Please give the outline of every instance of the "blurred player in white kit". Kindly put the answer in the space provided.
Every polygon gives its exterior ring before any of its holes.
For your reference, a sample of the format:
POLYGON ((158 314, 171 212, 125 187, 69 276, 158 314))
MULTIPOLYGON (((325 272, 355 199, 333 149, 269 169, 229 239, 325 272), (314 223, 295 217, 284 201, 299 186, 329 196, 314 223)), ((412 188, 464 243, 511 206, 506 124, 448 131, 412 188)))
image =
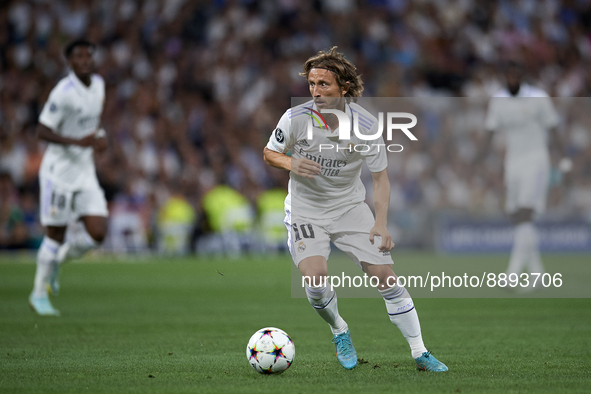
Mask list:
MULTIPOLYGON (((547 92, 523 82, 524 74, 523 66, 516 60, 510 60, 505 65, 506 86, 490 100, 485 126, 488 133, 477 157, 477 163, 482 161, 488 152, 495 132, 505 132, 506 150, 504 164, 504 177, 506 189, 505 209, 515 225, 514 240, 509 263, 506 273, 520 275, 525 272, 544 274, 544 269, 540 255, 539 237, 534 221, 537 215, 542 214, 545 210, 551 166, 548 145, 550 136, 562 153, 563 147, 555 129, 560 119, 547 92)), ((573 164, 565 156, 559 166, 562 171, 568 172, 573 164)), ((527 283, 520 279, 520 283, 527 283)))
MULTIPOLYGON (((264 151, 265 161, 271 166, 290 171, 289 193, 285 201, 285 224, 288 230, 288 244, 293 261, 307 281, 305 289, 309 302, 320 316, 327 322, 332 332, 338 361, 346 370, 357 367, 357 355, 347 323, 339 314, 336 293, 323 279, 328 273, 327 261, 330 253, 330 242, 346 253, 367 275, 379 278, 378 290, 383 298, 391 322, 398 327, 409 345, 418 369, 439 372, 448 371, 447 367, 439 361, 426 349, 422 339, 420 324, 412 298, 404 287, 398 285, 392 266, 390 251, 394 246, 386 225, 390 194, 390 185, 387 173, 386 149, 373 149, 369 152, 360 152, 353 149, 354 145, 362 145, 365 141, 352 135, 351 139, 339 139, 339 119, 333 114, 320 114, 322 110, 336 109, 346 114, 353 126, 353 117, 357 118, 360 131, 367 135, 375 135, 378 128, 377 119, 355 102, 363 90, 362 82, 353 65, 334 47, 330 51, 321 52, 306 61, 302 75, 306 78, 313 100, 287 110, 281 118, 264 151), (365 202, 365 188, 359 177, 364 161, 368 165, 373 181, 375 218, 365 202), (309 117, 327 119, 313 130, 313 138, 308 137, 307 128, 309 117), (340 149, 321 150, 321 146, 336 146, 340 149)), ((382 137, 374 142, 384 146, 382 137)))
POLYGON ((104 130, 99 129, 105 97, 105 84, 101 77, 93 73, 94 66, 93 55, 96 46, 87 40, 76 40, 68 45, 64 51, 70 70, 69 74, 59 82, 51 92, 40 115, 37 132, 40 139, 49 142, 39 171, 40 191, 40 218, 46 232, 37 254, 37 267, 33 290, 29 298, 30 307, 39 314, 58 316, 60 312, 54 308, 49 300, 48 291, 57 296, 59 289, 58 277, 60 265, 69 258, 79 257, 100 245, 106 235, 108 210, 103 191, 98 182, 93 157, 94 151, 104 151, 107 145, 104 130), (85 228, 75 232, 64 242, 68 224, 79 219, 85 228))

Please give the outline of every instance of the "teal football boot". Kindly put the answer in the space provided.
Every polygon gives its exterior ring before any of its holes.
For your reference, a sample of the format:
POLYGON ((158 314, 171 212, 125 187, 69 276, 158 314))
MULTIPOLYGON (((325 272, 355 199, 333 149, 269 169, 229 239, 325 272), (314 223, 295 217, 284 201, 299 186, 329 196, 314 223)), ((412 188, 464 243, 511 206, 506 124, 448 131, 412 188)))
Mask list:
POLYGON ((29 298, 29 304, 31 308, 38 314, 42 316, 59 316, 60 312, 53 307, 49 300, 48 296, 40 297, 35 297, 31 294, 29 298))
POLYGON ((357 365, 357 354, 352 342, 350 333, 349 329, 345 332, 334 336, 331 342, 335 344, 336 350, 336 355, 338 360, 342 366, 346 369, 354 369, 357 365))
POLYGON ((419 370, 437 372, 443 372, 448 371, 448 367, 444 364, 439 361, 432 355, 430 351, 429 352, 425 352, 419 357, 415 359, 417 365, 417 369, 419 370))

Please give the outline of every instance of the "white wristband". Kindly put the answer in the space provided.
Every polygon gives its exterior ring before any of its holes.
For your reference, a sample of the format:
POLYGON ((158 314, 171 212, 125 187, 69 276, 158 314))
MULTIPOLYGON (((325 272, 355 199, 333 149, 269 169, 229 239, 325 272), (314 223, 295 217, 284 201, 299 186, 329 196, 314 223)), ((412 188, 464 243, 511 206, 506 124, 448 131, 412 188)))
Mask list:
POLYGON ((565 157, 561 159, 558 165, 559 170, 564 173, 570 172, 572 170, 573 164, 572 160, 570 158, 566 157, 565 157))

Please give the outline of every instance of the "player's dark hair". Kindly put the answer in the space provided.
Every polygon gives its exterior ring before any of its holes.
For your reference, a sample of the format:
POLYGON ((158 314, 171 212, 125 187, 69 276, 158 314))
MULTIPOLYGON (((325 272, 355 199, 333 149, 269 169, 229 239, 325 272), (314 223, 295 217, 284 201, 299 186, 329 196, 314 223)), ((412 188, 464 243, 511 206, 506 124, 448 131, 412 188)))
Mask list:
POLYGON ((320 51, 314 56, 309 58, 304 64, 304 71, 299 74, 307 79, 311 68, 320 68, 329 70, 334 73, 337 83, 342 87, 350 87, 345 95, 347 102, 354 101, 355 103, 357 97, 361 97, 363 90, 363 81, 356 71, 356 67, 349 61, 345 58, 344 54, 337 51, 337 47, 335 46, 328 51, 320 51))
POLYGON ((78 39, 71 42, 65 47, 64 52, 66 59, 69 59, 71 55, 76 47, 83 46, 91 48, 93 51, 96 47, 95 44, 87 40, 82 38, 83 39, 78 39))

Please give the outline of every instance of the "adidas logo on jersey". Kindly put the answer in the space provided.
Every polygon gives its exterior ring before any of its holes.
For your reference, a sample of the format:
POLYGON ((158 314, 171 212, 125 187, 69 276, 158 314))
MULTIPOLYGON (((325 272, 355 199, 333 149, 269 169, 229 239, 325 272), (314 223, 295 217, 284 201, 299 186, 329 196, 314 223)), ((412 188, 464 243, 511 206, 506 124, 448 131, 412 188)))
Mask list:
POLYGON ((298 141, 297 144, 307 147, 309 147, 310 146, 307 140, 305 139, 298 141))

